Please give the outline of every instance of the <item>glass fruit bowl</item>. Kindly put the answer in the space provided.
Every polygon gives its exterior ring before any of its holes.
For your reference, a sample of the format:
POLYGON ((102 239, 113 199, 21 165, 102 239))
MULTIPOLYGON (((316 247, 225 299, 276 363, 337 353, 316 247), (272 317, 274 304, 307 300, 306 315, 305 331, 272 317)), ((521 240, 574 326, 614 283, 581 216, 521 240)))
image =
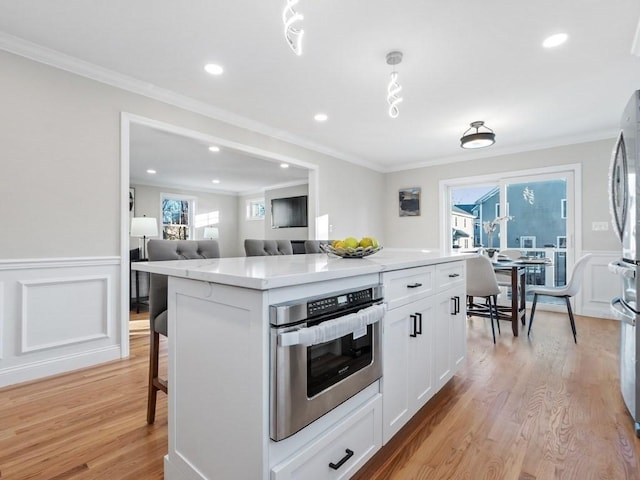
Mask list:
POLYGON ((320 249, 324 252, 328 254, 332 254, 342 258, 362 258, 376 253, 382 249, 382 246, 374 247, 341 248, 335 248, 330 245, 326 244, 321 244, 320 249))

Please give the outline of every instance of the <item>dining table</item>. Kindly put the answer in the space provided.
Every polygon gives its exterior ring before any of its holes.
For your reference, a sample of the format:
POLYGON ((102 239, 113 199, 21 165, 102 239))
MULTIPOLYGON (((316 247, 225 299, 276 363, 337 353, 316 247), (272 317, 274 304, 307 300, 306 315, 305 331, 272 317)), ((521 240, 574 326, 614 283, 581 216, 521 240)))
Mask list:
POLYGON ((512 328, 513 335, 518 337, 519 329, 519 324, 526 325, 526 268, 532 266, 548 265, 552 262, 548 258, 530 257, 525 257, 515 260, 498 257, 492 258, 492 264, 495 272, 501 272, 508 271, 510 275, 511 300, 509 305, 497 305, 498 320, 510 320, 512 328))

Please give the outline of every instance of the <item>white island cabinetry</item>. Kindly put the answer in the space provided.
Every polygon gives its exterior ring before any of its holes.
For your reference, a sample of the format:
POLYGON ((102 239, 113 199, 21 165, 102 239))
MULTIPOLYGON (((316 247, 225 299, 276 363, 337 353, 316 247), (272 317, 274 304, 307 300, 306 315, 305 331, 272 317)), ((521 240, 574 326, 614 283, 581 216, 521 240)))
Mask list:
POLYGON ((364 259, 342 259, 321 254, 152 262, 136 265, 134 269, 169 275, 168 356, 168 453, 165 458, 165 480, 245 479, 258 480, 334 480, 351 478, 381 447, 439 388, 434 363, 436 328, 453 343, 447 354, 453 363, 447 368, 453 373, 457 358, 464 358, 460 336, 465 330, 455 323, 445 331, 438 309, 439 294, 459 294, 460 278, 444 288, 437 281, 440 265, 460 265, 464 274, 464 255, 442 256, 436 252, 384 251, 364 259), (383 320, 382 347, 383 377, 293 435, 277 442, 270 439, 271 329, 269 323, 269 305, 362 288, 383 282, 388 311, 383 320))
POLYGON ((387 443, 400 429, 455 373, 465 357, 466 339, 466 327, 464 309, 464 279, 465 265, 463 260, 430 266, 382 273, 389 309, 383 323, 383 351, 384 365, 382 383, 383 403, 383 443, 387 443))

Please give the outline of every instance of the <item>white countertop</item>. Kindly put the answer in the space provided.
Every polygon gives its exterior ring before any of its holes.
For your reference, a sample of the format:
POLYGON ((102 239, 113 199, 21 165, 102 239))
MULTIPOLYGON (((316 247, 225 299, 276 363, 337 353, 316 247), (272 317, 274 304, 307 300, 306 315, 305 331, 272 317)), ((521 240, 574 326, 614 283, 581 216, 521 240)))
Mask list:
POLYGON ((469 258, 475 254, 457 254, 443 255, 437 250, 384 249, 380 252, 365 258, 347 259, 325 254, 310 254, 246 257, 193 260, 182 260, 132 263, 132 268, 136 270, 241 287, 262 290, 381 272, 430 265, 469 258))

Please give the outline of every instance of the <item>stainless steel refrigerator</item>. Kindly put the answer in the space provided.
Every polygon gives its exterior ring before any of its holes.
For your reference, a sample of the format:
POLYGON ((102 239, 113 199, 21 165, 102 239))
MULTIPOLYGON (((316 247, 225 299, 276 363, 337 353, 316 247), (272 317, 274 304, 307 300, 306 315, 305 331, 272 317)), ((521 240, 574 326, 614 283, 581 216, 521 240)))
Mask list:
POLYGON ((638 202, 640 198, 640 144, 640 91, 635 91, 628 103, 621 118, 621 129, 612 154, 609 176, 609 197, 613 228, 621 242, 621 258, 611 263, 608 268, 619 277, 620 295, 611 301, 611 309, 616 318, 621 321, 620 360, 620 379, 622 395, 635 424, 636 435, 640 437, 640 379, 638 347, 640 347, 636 325, 640 311, 637 301, 638 281, 640 277, 640 206, 638 202))

